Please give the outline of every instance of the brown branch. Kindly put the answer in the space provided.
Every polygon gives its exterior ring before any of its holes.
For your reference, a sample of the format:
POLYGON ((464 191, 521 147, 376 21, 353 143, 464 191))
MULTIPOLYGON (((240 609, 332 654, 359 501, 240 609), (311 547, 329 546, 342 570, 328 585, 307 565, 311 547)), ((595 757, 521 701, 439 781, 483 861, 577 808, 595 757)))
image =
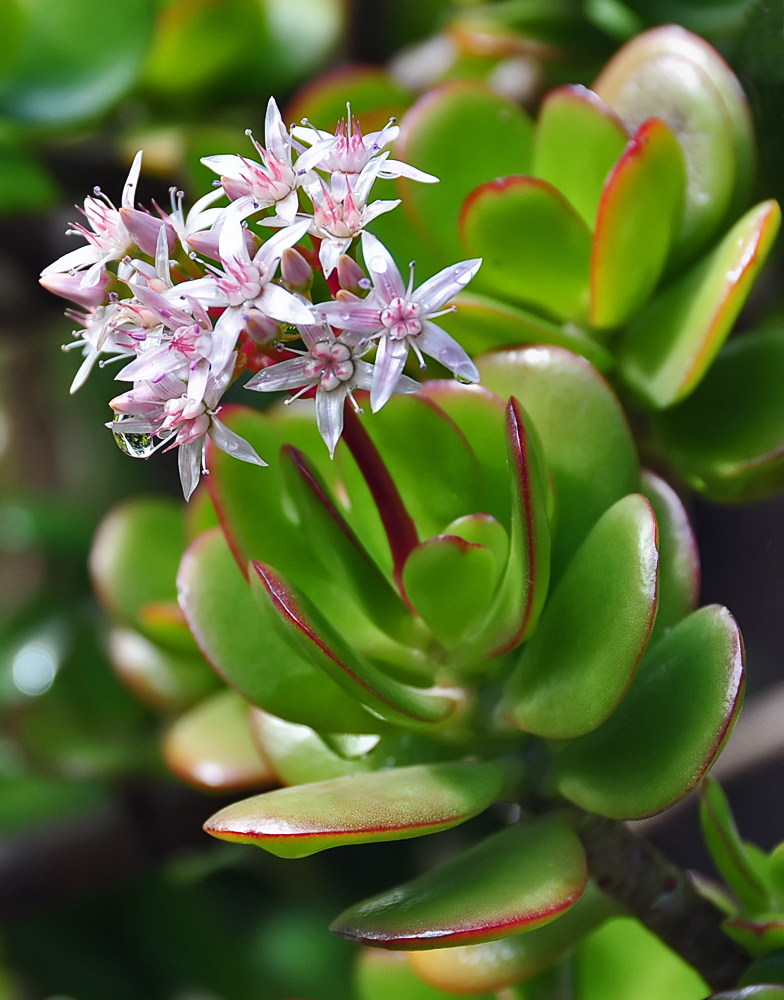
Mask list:
POLYGON ((671 862, 654 846, 634 834, 621 822, 578 811, 576 828, 585 849, 589 870, 599 887, 623 906, 700 973, 713 991, 734 987, 752 960, 750 956, 722 932, 721 925, 725 914, 698 894, 683 871, 671 862))

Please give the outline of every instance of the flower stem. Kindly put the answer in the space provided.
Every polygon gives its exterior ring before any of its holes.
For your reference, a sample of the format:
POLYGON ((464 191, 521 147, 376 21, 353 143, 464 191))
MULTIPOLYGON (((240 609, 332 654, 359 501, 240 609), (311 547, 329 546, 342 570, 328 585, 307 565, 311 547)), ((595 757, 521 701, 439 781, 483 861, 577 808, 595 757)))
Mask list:
POLYGON ((697 893, 685 873, 648 842, 632 833, 623 823, 578 810, 575 825, 586 853, 589 871, 600 888, 623 906, 700 973, 711 988, 717 990, 733 987, 750 963, 750 956, 722 932, 721 926, 724 916, 720 910, 697 893))

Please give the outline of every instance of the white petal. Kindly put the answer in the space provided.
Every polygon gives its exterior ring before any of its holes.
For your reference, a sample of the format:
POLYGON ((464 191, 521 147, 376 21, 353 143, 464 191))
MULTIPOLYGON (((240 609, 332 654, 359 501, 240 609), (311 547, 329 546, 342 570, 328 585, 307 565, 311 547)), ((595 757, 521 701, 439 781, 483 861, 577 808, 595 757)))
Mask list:
POLYGON ((225 219, 222 226, 219 241, 219 250, 220 258, 227 266, 249 264, 250 258, 245 241, 243 228, 237 212, 231 212, 225 219))
POLYGON ((318 429, 329 450, 331 459, 334 455, 334 452, 342 433, 344 404, 347 393, 347 388, 344 384, 331 391, 327 391, 319 387, 316 396, 316 412, 318 429))
POLYGON ((213 331, 212 346, 209 358, 213 372, 223 372, 235 347, 238 338, 244 327, 245 323, 242 307, 228 307, 220 316, 213 331))
POLYGON ((79 269, 93 264, 102 257, 102 253, 94 246, 89 244, 67 253, 42 270, 41 278, 51 274, 61 273, 79 269))
POLYGON ((96 362, 100 352, 97 350, 91 350, 82 362, 74 378, 70 388, 70 394, 74 394, 84 384, 96 362))
POLYGON ((196 299, 206 308, 215 308, 226 306, 228 301, 224 292, 219 288, 214 277, 210 275, 204 277, 181 283, 166 291, 165 298, 185 309, 188 299, 196 299))
POLYGON ((366 300, 359 300, 355 302, 334 301, 318 303, 317 307, 320 313, 326 318, 330 325, 336 328, 347 330, 360 335, 369 336, 384 329, 381 319, 381 310, 366 300))
POLYGON ((372 186, 389 154, 385 152, 374 158, 369 161, 360 173, 353 190, 356 201, 358 205, 365 205, 372 186))
POLYGON ((371 407, 373 414, 381 409, 394 392, 399 380, 408 355, 408 344, 406 339, 395 341, 386 336, 380 339, 376 356, 373 386, 371 390, 371 407))
POLYGON ((155 261, 155 267, 157 275, 165 283, 170 284, 171 280, 169 261, 169 248, 167 227, 165 224, 160 226, 158 233, 156 244, 155 261))
POLYGON ((311 219, 304 219, 285 227, 265 242, 253 258, 255 263, 262 264, 267 275, 271 277, 275 267, 284 250, 293 246, 303 238, 310 225, 311 219))
POLYGON ((124 208, 134 208, 136 190, 140 172, 143 152, 140 149, 135 156, 123 189, 121 205, 124 208))
POLYGON ((480 258, 460 262, 444 269, 424 282, 411 296, 412 300, 419 303, 423 313, 427 314, 437 311, 456 294, 464 289, 478 271, 482 262, 480 258))
POLYGON ((115 380, 132 382, 153 379, 156 375, 173 372, 187 363, 185 357, 165 344, 158 347, 145 351, 124 367, 115 376, 115 380))
MULTIPOLYGON (((222 187, 218 187, 205 194, 195 202, 188 213, 188 219, 199 217, 203 217, 207 214, 205 210, 225 194, 222 187)), ((212 210, 217 213, 223 210, 217 208, 212 210)))
POLYGON ((299 199, 296 191, 291 191, 285 198, 275 204, 276 213, 287 225, 291 225, 296 218, 299 206, 299 199))
POLYGON ((385 304, 397 297, 405 297, 406 287, 395 262, 387 248, 373 235, 367 232, 362 232, 362 250, 365 264, 371 275, 375 289, 385 304))
POLYGON ((260 294, 254 301, 255 307, 268 316, 280 322, 296 325, 309 325, 313 323, 314 317, 309 307, 296 296, 274 283, 270 283, 263 287, 260 294))
POLYGON ((243 158, 237 155, 229 154, 220 154, 201 158, 200 162, 219 175, 227 177, 233 180, 240 179, 247 170, 246 164, 243 158))
POLYGON ((449 335, 435 324, 426 320, 423 325, 423 330, 416 342, 421 351, 438 361, 460 378, 470 382, 478 382, 480 378, 479 372, 474 363, 463 348, 449 335))
POLYGON ((346 174, 340 171, 334 171, 331 175, 330 182, 330 186, 332 197, 337 201, 342 202, 348 193, 349 187, 346 174))
POLYGON ((196 488, 200 479, 204 438, 201 437, 179 447, 178 454, 178 463, 181 483, 185 499, 187 502, 196 488))
POLYGON ((438 183, 440 179, 436 176, 417 169, 401 161, 389 159, 384 164, 379 173, 379 178, 392 179, 403 177, 422 183, 438 183))
POLYGON ((277 363, 261 370, 246 383, 245 388, 257 391, 283 391, 302 387, 315 381, 310 371, 310 361, 305 357, 298 357, 277 363))
POLYGON ((205 359, 201 359, 194 368, 190 370, 188 381, 187 397, 190 402, 197 403, 201 403, 204 399, 210 367, 210 363, 205 359))
POLYGON ((391 211, 400 205, 400 199, 394 200, 377 200, 364 209, 362 215, 362 225, 366 226, 374 219, 381 215, 391 211))
POLYGON ((265 148, 279 160, 285 163, 290 162, 290 148, 286 140, 287 132, 284 125, 277 105, 273 97, 270 97, 266 110, 265 123, 265 148))
POLYGON ((351 243, 351 239, 335 239, 327 237, 322 240, 319 252, 319 258, 325 278, 328 277, 336 268, 340 257, 349 247, 351 243))
MULTIPOLYGON (((327 132, 310 127, 304 126, 294 126, 291 130, 291 134, 300 141, 311 146, 320 141, 331 141, 333 144, 336 140, 335 136, 327 132)), ((300 156, 298 163, 301 159, 300 156)))
POLYGON ((227 454, 249 463, 264 467, 268 464, 260 458, 253 447, 244 439, 226 426, 214 416, 208 433, 215 445, 227 454))

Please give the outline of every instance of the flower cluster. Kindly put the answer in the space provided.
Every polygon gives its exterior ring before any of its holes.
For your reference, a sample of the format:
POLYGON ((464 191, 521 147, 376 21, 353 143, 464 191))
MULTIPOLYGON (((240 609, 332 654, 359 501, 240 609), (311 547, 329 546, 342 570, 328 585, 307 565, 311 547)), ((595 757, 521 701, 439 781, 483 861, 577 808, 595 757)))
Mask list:
POLYGON ((374 413, 396 392, 416 392, 420 384, 402 373, 410 349, 424 368, 424 354, 436 359, 464 381, 478 381, 478 371, 462 347, 433 322, 480 268, 480 259, 449 266, 414 290, 413 269, 407 285, 387 248, 364 227, 399 201, 369 201, 373 182, 380 177, 432 183, 438 179, 390 157, 386 148, 399 132, 393 121, 379 132, 364 135, 350 111, 333 136, 304 124, 287 129, 272 98, 266 115, 264 147, 250 135, 258 160, 236 155, 209 156, 202 162, 221 176, 214 191, 198 200, 186 216, 182 193, 172 190, 171 211, 148 212, 134 205, 143 154, 135 156, 118 209, 98 188, 84 203, 85 223, 68 230, 85 238, 88 244, 61 257, 42 272, 41 284, 80 307, 66 312, 81 327, 67 348, 82 348, 84 357, 70 391, 82 386, 96 362, 125 361, 115 378, 133 386, 109 402, 115 416, 109 425, 123 451, 144 458, 160 448, 177 448, 183 492, 189 499, 204 469, 206 439, 243 461, 265 465, 253 448, 219 421, 219 400, 249 361, 257 370, 245 388, 262 391, 315 391, 318 427, 332 455, 341 435, 346 400, 358 409, 353 390, 369 390, 374 413), (314 302, 311 293, 314 267, 322 271, 335 298, 314 302), (369 279, 351 254, 359 242, 369 279), (278 230, 265 240, 248 223, 278 230))

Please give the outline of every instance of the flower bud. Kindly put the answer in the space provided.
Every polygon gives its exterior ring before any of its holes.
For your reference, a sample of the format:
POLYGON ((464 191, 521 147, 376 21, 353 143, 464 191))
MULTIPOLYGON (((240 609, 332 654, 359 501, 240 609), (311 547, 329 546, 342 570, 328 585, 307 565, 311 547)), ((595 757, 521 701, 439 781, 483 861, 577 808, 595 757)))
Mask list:
POLYGON ((337 269, 339 283, 342 289, 348 290, 356 294, 361 294, 363 290, 363 282, 367 281, 366 274, 360 265, 348 255, 344 254, 339 258, 337 269))
POLYGON ((150 256, 155 256, 159 231, 164 224, 167 228, 167 240, 170 253, 173 248, 176 238, 176 233, 172 226, 163 220, 154 216, 147 211, 124 207, 120 211, 123 222, 130 236, 142 252, 150 256))
POLYGON ((265 315, 259 309, 251 309, 245 315, 246 324, 244 330, 254 343, 263 346, 271 343, 279 336, 280 330, 279 324, 271 318, 265 315))
POLYGON ((49 274, 39 279, 39 283, 50 292, 67 299, 81 306, 88 308, 96 307, 106 303, 108 296, 108 288, 112 280, 111 274, 104 270, 96 284, 81 286, 85 275, 84 272, 68 273, 69 272, 49 274))
POLYGON ((286 248, 281 255, 281 275, 290 288, 304 292, 310 288, 313 277, 313 270, 303 256, 295 248, 286 248))

